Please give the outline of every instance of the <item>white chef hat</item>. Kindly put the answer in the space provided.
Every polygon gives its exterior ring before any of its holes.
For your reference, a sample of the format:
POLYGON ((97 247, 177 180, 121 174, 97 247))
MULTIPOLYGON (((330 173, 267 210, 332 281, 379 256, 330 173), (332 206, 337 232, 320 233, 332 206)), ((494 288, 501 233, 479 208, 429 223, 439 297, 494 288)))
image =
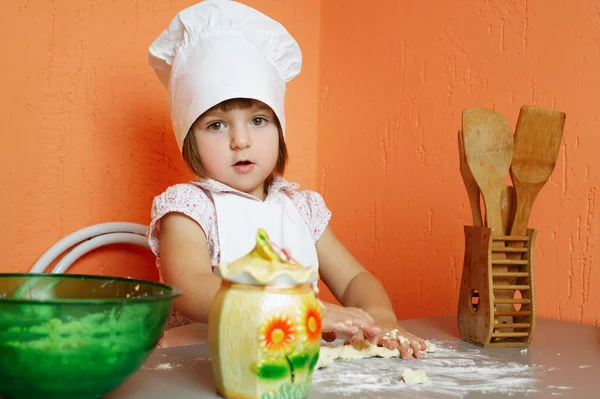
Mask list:
POLYGON ((149 62, 162 82, 169 90, 169 102, 173 127, 179 149, 182 150, 185 137, 195 120, 204 112, 223 101, 234 98, 247 98, 259 100, 271 107, 285 132, 284 100, 286 83, 300 73, 302 57, 298 44, 281 24, 252 8, 231 0, 206 0, 179 12, 149 48, 149 62))

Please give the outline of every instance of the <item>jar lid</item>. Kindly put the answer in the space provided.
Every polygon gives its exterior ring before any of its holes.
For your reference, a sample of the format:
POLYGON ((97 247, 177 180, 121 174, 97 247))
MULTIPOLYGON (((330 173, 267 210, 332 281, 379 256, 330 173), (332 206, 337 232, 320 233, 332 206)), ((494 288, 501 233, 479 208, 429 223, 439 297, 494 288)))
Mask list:
POLYGON ((230 263, 223 262, 216 267, 215 274, 223 279, 232 283, 258 285, 287 286, 295 286, 309 283, 316 284, 319 277, 317 269, 313 267, 305 267, 293 258, 289 250, 281 248, 272 242, 264 229, 259 229, 256 236, 256 245, 250 253, 230 263))

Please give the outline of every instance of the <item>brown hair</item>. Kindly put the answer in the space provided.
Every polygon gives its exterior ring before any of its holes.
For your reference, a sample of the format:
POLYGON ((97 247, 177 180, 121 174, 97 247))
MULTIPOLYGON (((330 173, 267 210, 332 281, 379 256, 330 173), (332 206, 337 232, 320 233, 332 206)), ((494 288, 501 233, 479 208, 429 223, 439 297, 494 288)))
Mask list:
MULTIPOLYGON (((199 154, 195 137, 191 128, 184 140, 183 147, 183 158, 191 171, 200 178, 205 178, 207 177, 203 168, 199 154)), ((267 183, 264 188, 267 189, 274 175, 282 176, 286 166, 288 158, 288 153, 281 125, 276 115, 275 120, 277 126, 279 137, 279 143, 278 158, 273 173, 267 179, 267 183)), ((243 98, 235 98, 221 102, 205 112, 216 110, 224 112, 236 109, 244 109, 251 108, 258 100, 243 98)))

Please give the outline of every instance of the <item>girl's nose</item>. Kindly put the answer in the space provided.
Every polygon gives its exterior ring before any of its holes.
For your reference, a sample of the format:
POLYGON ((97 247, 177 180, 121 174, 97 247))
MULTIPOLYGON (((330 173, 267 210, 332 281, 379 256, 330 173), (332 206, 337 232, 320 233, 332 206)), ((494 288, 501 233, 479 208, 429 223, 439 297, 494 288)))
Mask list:
POLYGON ((251 146, 251 138, 250 133, 247 127, 243 126, 237 126, 232 129, 231 140, 231 149, 241 149, 246 148, 251 146))

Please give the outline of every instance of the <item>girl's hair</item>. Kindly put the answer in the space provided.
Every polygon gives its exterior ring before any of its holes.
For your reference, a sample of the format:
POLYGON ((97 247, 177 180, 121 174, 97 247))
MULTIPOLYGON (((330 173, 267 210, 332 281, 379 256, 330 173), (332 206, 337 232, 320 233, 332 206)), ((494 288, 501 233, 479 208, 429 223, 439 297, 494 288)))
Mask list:
MULTIPOLYGON (((190 129, 184 140, 183 147, 183 158, 191 171, 200 178, 207 178, 201 162, 193 129, 190 129)), ((282 176, 286 166, 288 158, 288 154, 284 136, 278 117, 274 115, 276 125, 278 130, 279 140, 278 158, 273 172, 269 177, 265 186, 266 189, 272 180, 273 175, 277 175, 282 176)), ((235 98, 221 102, 205 112, 217 110, 224 112, 235 110, 251 108, 257 100, 242 98, 235 98)))

